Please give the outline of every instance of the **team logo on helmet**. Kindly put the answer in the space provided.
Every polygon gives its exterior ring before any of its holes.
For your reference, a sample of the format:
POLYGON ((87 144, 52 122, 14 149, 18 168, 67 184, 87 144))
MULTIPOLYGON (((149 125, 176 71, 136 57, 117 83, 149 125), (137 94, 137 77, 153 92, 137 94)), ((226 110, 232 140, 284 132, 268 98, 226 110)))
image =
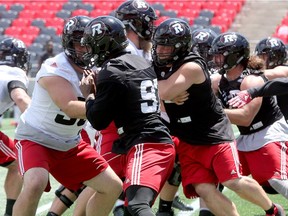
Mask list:
POLYGON ((173 35, 178 36, 183 36, 185 33, 185 27, 183 23, 179 22, 173 22, 169 27, 171 32, 172 32, 173 35))
POLYGON ((140 0, 134 0, 132 4, 133 6, 136 10, 141 12, 146 11, 149 9, 149 5, 144 1, 140 0))
POLYGON ((90 28, 91 34, 94 38, 98 40, 102 38, 105 34, 106 30, 107 30, 104 23, 100 21, 96 21, 98 22, 92 23, 90 28))
POLYGON ((196 33, 194 37, 195 41, 198 42, 204 42, 208 41, 209 37, 209 33, 207 32, 201 31, 197 33, 196 33))
POLYGON ((75 29, 75 23, 78 21, 74 18, 70 19, 65 25, 65 28, 63 29, 64 31, 64 33, 69 33, 67 32, 73 31, 74 27, 75 29))
POLYGON ((221 43, 228 45, 232 45, 236 43, 237 39, 237 35, 235 34, 226 34, 222 35, 220 39, 221 43))
POLYGON ((272 48, 277 47, 281 47, 281 44, 278 42, 280 41, 275 38, 269 38, 268 40, 267 38, 266 44, 267 46, 272 48))

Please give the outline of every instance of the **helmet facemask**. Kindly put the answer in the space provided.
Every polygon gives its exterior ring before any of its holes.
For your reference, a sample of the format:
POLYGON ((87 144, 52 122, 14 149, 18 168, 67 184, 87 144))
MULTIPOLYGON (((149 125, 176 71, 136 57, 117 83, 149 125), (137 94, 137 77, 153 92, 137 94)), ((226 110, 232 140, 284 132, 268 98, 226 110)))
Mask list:
POLYGON ((221 34, 214 39, 211 48, 211 53, 213 56, 213 60, 216 66, 219 70, 219 73, 223 74, 239 65, 239 64, 246 65, 247 65, 248 59, 249 59, 250 51, 249 44, 246 38, 241 35, 237 33, 232 32, 229 32, 221 34), (222 55, 224 59, 222 59, 217 55, 222 55))
POLYGON ((85 68, 85 64, 83 58, 83 57, 85 55, 85 51, 80 51, 75 49, 75 45, 78 44, 80 45, 81 39, 82 38, 85 26, 90 22, 91 18, 90 18, 86 16, 77 16, 70 18, 65 24, 62 35, 62 45, 64 49, 64 52, 69 59, 78 66, 82 68, 85 68))

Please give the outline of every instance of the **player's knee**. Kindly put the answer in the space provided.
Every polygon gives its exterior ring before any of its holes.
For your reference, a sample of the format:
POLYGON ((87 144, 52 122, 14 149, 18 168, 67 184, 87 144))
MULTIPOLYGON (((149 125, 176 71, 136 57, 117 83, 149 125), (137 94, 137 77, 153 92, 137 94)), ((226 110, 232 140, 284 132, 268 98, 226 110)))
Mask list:
POLYGON ((194 187, 197 194, 205 200, 206 198, 207 197, 211 195, 217 191, 219 192, 214 184, 204 183, 196 185, 194 187))

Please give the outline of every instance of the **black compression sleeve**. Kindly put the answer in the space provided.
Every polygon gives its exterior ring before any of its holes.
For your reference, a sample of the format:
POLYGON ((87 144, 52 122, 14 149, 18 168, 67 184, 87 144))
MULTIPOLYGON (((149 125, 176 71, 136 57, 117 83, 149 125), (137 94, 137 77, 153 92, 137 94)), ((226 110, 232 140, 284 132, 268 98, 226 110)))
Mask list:
POLYGON ((21 88, 27 92, 27 89, 24 83, 18 80, 14 80, 10 81, 7 85, 7 89, 8 87, 9 94, 11 94, 12 90, 16 88, 21 88))
POLYGON ((250 94, 252 98, 259 97, 268 97, 276 95, 281 95, 288 94, 288 78, 279 78, 269 81, 267 81, 263 86, 255 88, 248 89, 248 93, 250 94))

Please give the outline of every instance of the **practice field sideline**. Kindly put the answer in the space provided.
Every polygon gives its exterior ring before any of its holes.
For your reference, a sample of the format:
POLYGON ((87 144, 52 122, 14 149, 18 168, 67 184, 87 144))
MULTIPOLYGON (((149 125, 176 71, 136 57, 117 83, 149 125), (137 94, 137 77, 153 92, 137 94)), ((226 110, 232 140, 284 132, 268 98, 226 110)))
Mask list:
MULTIPOLYGON (((265 216, 264 211, 261 210, 260 207, 253 205, 246 201, 241 199, 233 192, 228 189, 227 188, 224 192, 236 205, 241 216, 265 216)), ((54 198, 54 192, 60 184, 51 177, 50 179, 51 183, 52 189, 49 193, 44 193, 40 201, 39 206, 37 212, 37 216, 45 216, 54 198)), ((6 201, 5 194, 3 186, 6 174, 6 169, 0 167, 0 215, 3 215, 4 213, 6 201)), ((186 216, 197 216, 198 212, 199 204, 198 199, 190 200, 186 199, 183 194, 181 189, 180 192, 180 196, 184 201, 188 203, 192 203, 196 210, 192 212, 182 212, 174 211, 178 213, 175 215, 186 216)), ((14 134, 15 127, 9 124, 14 120, 10 118, 5 118, 2 122, 2 126, 1 131, 2 131, 13 138, 14 134)), ((273 202, 281 204, 284 208, 288 214, 288 208, 286 199, 279 195, 269 195, 273 201, 273 202)), ((71 216, 73 211, 73 206, 67 210, 63 216, 71 216)), ((158 199, 154 204, 153 208, 156 213, 158 204, 158 199)), ((238 134, 236 127, 234 133, 238 134)))

